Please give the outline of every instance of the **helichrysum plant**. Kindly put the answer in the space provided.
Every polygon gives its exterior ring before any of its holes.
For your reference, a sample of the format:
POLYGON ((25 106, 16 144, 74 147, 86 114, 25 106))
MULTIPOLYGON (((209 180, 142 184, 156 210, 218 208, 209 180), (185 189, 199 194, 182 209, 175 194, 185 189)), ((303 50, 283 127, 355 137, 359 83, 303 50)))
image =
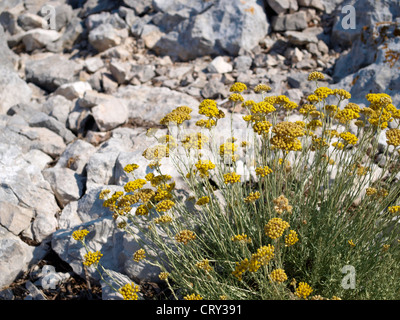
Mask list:
MULTIPOLYGON (((117 226, 130 234, 133 226, 144 232, 146 245, 163 254, 155 256, 145 248, 132 253, 132 260, 158 265, 160 269, 159 279, 167 284, 175 299, 305 299, 309 300, 332 299, 400 299, 400 238, 397 221, 400 210, 400 184, 395 176, 399 174, 400 112, 393 104, 390 96, 382 93, 367 93, 365 108, 351 102, 349 91, 318 86, 324 75, 313 71, 307 79, 315 83, 315 91, 305 96, 302 104, 297 104, 284 95, 272 95, 270 85, 260 84, 253 89, 259 96, 258 101, 244 99, 244 93, 252 90, 242 83, 235 83, 230 89, 231 114, 225 114, 214 100, 206 99, 197 106, 179 106, 159 121, 167 128, 165 136, 158 136, 150 130, 156 143, 142 152, 152 172, 143 177, 134 176, 138 165, 132 163, 124 168, 133 178, 118 192, 103 191, 100 196, 113 214, 117 226), (241 125, 245 134, 235 137, 232 122, 223 142, 217 139, 222 120, 233 120, 233 113, 242 113, 241 125), (171 176, 162 172, 166 165, 172 166, 185 182, 190 195, 183 199, 171 176), (387 145, 383 151, 386 161, 382 167, 376 166, 374 158, 378 151, 378 137, 385 134, 387 145), (355 287, 346 286, 343 267, 351 265, 355 271, 355 287), (199 131, 189 132, 184 122, 191 120, 192 111, 204 117, 195 123, 199 131), (291 120, 293 114, 301 115, 295 121, 291 120)), ((133 284, 123 284, 118 290, 127 299, 135 299, 139 289, 133 284)), ((84 258, 84 264, 101 266, 101 253, 89 253, 84 258)), ((85 231, 74 233, 74 239, 84 244, 85 231)))

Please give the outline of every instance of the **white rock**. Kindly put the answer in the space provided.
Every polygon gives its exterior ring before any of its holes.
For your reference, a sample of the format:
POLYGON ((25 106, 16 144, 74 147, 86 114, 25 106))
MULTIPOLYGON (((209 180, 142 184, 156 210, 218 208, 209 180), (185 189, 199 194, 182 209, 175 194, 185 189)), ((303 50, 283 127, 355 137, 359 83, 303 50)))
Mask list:
POLYGON ((89 73, 94 73, 104 66, 103 60, 101 58, 97 57, 93 57, 89 58, 84 61, 84 65, 87 71, 91 72, 89 73))
POLYGON ((15 235, 18 236, 19 234, 30 226, 32 218, 34 217, 34 211, 31 209, 24 208, 20 206, 15 205, 9 202, 0 201, 0 224, 6 228, 15 235))
POLYGON ((48 44, 57 40, 61 37, 61 34, 54 30, 37 29, 33 29, 29 31, 25 33, 25 34, 22 38, 22 42, 24 43, 26 51, 30 52, 36 49, 39 49, 44 47, 48 44))
POLYGON ((92 90, 92 89, 91 85, 87 82, 81 81, 77 81, 77 82, 62 84, 55 92, 56 95, 61 95, 65 97, 65 98, 69 100, 73 100, 77 98, 82 98, 85 92, 88 91, 92 90))
POLYGON ((120 99, 112 99, 104 102, 92 108, 91 110, 96 123, 101 131, 108 131, 115 128, 120 125, 125 123, 128 119, 129 115, 129 111, 124 101, 120 99))
POLYGON ((47 215, 41 214, 36 216, 32 224, 32 231, 34 238, 37 242, 41 242, 50 238, 51 238, 52 234, 57 230, 58 224, 56 217, 53 215, 47 215))
POLYGON ((220 56, 219 56, 215 58, 214 58, 207 68, 208 71, 212 73, 227 73, 232 71, 233 69, 232 65, 230 63, 226 62, 224 57, 220 56))
POLYGON ((32 260, 34 247, 31 247, 26 244, 18 237, 14 235, 8 231, 0 225, 0 290, 11 284, 21 272, 26 271, 30 261, 32 260))
POLYGON ((68 168, 56 167, 52 167, 42 171, 44 178, 49 182, 56 197, 58 201, 62 208, 71 201, 77 200, 83 195, 83 191, 84 185, 83 178, 74 171, 68 168))

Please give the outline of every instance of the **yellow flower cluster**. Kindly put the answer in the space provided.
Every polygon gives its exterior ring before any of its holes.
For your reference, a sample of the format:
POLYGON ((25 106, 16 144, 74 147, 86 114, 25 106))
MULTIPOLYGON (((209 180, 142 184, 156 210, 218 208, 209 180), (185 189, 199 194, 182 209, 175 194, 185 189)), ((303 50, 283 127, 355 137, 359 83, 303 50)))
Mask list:
POLYGON ((248 269, 251 272, 255 272, 262 266, 263 266, 267 265, 274 256, 274 250, 275 250, 274 246, 269 244, 270 245, 260 247, 257 251, 256 253, 252 254, 249 264, 248 269))
POLYGON ((392 146, 396 147, 400 145, 400 129, 393 128, 386 131, 387 144, 390 145, 394 145, 392 146))
POLYGON ((274 205, 274 209, 278 214, 282 214, 285 210, 286 211, 289 213, 291 213, 293 208, 292 207, 289 203, 288 199, 283 195, 280 195, 279 197, 273 200, 274 205))
POLYGON ((287 280, 288 278, 284 270, 279 268, 272 271, 269 276, 270 276, 271 281, 281 283, 287 280))
POLYGON ((300 298, 306 299, 313 291, 313 290, 310 285, 309 285, 305 282, 300 282, 297 288, 296 289, 295 295, 299 297, 300 298))
POLYGON ((348 239, 348 243, 351 247, 355 247, 356 245, 351 238, 349 241, 348 239))
POLYGON ((209 175, 209 170, 211 170, 215 168, 215 164, 214 164, 209 160, 199 160, 195 165, 197 170, 200 174, 200 177, 208 177, 209 175))
POLYGON ((158 217, 153 220, 155 224, 166 224, 172 222, 172 220, 173 220, 171 216, 164 214, 166 215, 163 215, 159 217, 158 217))
POLYGON ((182 298, 185 300, 203 300, 203 299, 199 294, 195 295, 196 294, 190 294, 192 295, 187 295, 184 297, 182 298))
POLYGON ((77 230, 72 233, 72 236, 74 240, 78 241, 82 241, 86 236, 89 232, 88 230, 84 229, 80 230, 77 230))
POLYGON ((175 236, 175 240, 178 242, 182 243, 186 245, 191 241, 196 239, 196 236, 194 232, 189 230, 183 230, 176 234, 175 236))
POLYGON ((205 135, 199 132, 197 133, 191 133, 187 135, 183 138, 181 142, 184 147, 189 150, 190 149, 194 149, 198 150, 203 149, 205 144, 209 143, 209 138, 205 135))
POLYGON ((103 255, 100 251, 93 252, 89 251, 86 255, 85 253, 84 259, 85 259, 83 263, 86 266, 90 266, 98 263, 100 259, 103 255))
POLYGON ((210 199, 208 196, 206 196, 199 198, 199 199, 196 203, 196 205, 204 205, 209 203, 210 199))
POLYGON ((105 189, 101 191, 99 195, 99 199, 101 199, 101 200, 106 198, 106 197, 111 191, 109 189, 105 189))
POLYGON ((133 192, 138 189, 140 189, 148 182, 144 179, 135 179, 137 180, 127 182, 124 187, 125 192, 133 192))
POLYGON ((208 259, 204 259, 203 261, 196 263, 196 267, 199 269, 201 269, 208 272, 209 270, 210 272, 213 268, 210 266, 209 261, 208 259))
POLYGON ((347 91, 343 89, 334 89, 333 92, 333 94, 337 96, 341 99, 349 99, 351 98, 351 94, 347 91))
POLYGON ((201 119, 196 122, 196 126, 203 127, 209 129, 214 126, 216 126, 216 121, 214 119, 210 119, 204 120, 206 119, 201 119))
POLYGON ((267 245, 269 246, 264 246, 258 249, 256 253, 252 254, 250 261, 247 257, 240 262, 236 262, 236 266, 234 271, 232 273, 238 280, 242 281, 242 276, 247 270, 250 272, 255 272, 262 266, 268 264, 270 260, 274 257, 274 252, 275 248, 271 245, 267 245))
POLYGON ((298 238, 297 232, 293 230, 290 230, 288 235, 286 235, 285 240, 285 246, 291 246, 298 242, 299 239, 298 238))
POLYGON ((339 120, 341 122, 339 123, 345 124, 352 120, 356 119, 360 117, 360 114, 352 109, 348 108, 344 108, 346 109, 340 110, 335 114, 335 119, 339 120))
POLYGON ((261 195, 259 191, 254 191, 256 192, 251 192, 245 199, 244 197, 244 202, 249 203, 249 202, 253 202, 260 198, 261 195))
POLYGON ((138 300, 138 295, 136 294, 140 291, 140 287, 136 285, 133 283, 129 284, 127 284, 119 289, 120 294, 122 295, 124 300, 138 300))
POLYGON ((228 99, 233 102, 239 102, 237 101, 243 102, 244 100, 243 96, 241 94, 237 93, 234 93, 230 95, 228 99))
POLYGON ((160 120, 160 124, 165 125, 173 124, 178 125, 182 124, 184 121, 192 119, 190 114, 192 111, 192 109, 186 106, 180 106, 173 110, 165 116, 160 120))
POLYGON ((323 74, 320 72, 314 71, 309 74, 308 79, 309 81, 322 80, 325 78, 323 74))
POLYGON ((388 211, 392 214, 396 214, 394 213, 400 212, 400 206, 392 206, 388 208, 388 211))
MULTIPOLYGON (((118 200, 119 198, 123 196, 123 192, 121 191, 115 191, 112 196, 104 201, 103 204, 104 207, 107 207, 111 209, 115 206, 115 204, 118 200)), ((104 190, 103 191, 100 194, 99 198, 101 199, 101 197, 104 190)), ((108 191, 110 190, 105 190, 106 191, 110 192, 108 191)))
POLYGON ((300 140, 296 138, 305 135, 305 133, 303 128, 297 124, 292 122, 280 122, 271 130, 275 135, 270 140, 272 144, 275 148, 281 149, 288 152, 291 151, 300 151, 302 148, 300 140))
POLYGON ((344 148, 344 144, 340 142, 334 142, 333 141, 332 146, 340 150, 342 150, 344 148))
POLYGON ((139 206, 138 206, 135 212, 135 215, 139 216, 143 216, 148 215, 149 211, 149 209, 147 205, 143 204, 139 206))
POLYGON ((344 132, 340 134, 340 138, 341 138, 347 142, 347 143, 355 145, 357 143, 358 139, 355 135, 349 132, 344 132))
POLYGON ((305 115, 303 116, 308 116, 309 113, 313 111, 316 111, 316 107, 314 105, 310 104, 305 104, 299 109, 299 113, 305 115))
POLYGON ((240 182, 241 176, 234 172, 230 173, 224 174, 224 183, 227 184, 231 184, 235 183, 240 182))
POLYGON ((128 173, 129 173, 139 168, 139 165, 135 164, 129 164, 125 166, 123 170, 128 173))
POLYGON ((168 279, 169 275, 169 273, 167 272, 160 272, 159 277, 160 280, 164 280, 164 281, 168 279))
POLYGON ((242 233, 243 234, 239 234, 231 237, 231 240, 234 242, 238 242, 243 244, 246 243, 251 243, 251 240, 246 234, 242 233))
POLYGON ((318 138, 315 136, 312 137, 312 142, 311 151, 319 150, 330 145, 328 143, 325 138, 318 138))
POLYGON ((220 156, 224 158, 225 157, 231 157, 232 161, 235 161, 236 159, 235 152, 237 149, 236 143, 229 141, 227 142, 226 142, 221 145, 220 144, 219 152, 220 156))
POLYGON ((254 92, 258 93, 263 92, 268 92, 272 89, 271 88, 269 85, 263 84, 259 84, 254 88, 254 92))
POLYGON ((154 201, 158 202, 163 200, 170 199, 172 198, 172 194, 170 192, 170 187, 169 185, 161 184, 157 187, 157 191, 155 195, 154 196, 154 201))
POLYGON ((217 104, 214 100, 208 99, 206 99, 202 101, 199 106, 199 114, 205 115, 206 117, 213 118, 219 118, 220 114, 220 112, 218 108, 217 109, 217 104))
POLYGON ((260 135, 267 136, 270 128, 272 127, 272 124, 268 121, 265 120, 261 121, 257 121, 253 124, 253 128, 254 132, 255 132, 260 135))
POLYGON ((156 205, 156 211, 159 212, 164 212, 169 210, 176 204, 173 201, 169 200, 164 200, 160 202, 156 205))
POLYGON ((286 229, 290 227, 289 223, 285 221, 280 218, 272 218, 265 226, 264 228, 265 234, 271 238, 271 239, 275 239, 280 237, 286 229))
POLYGON ((369 109, 364 108, 364 113, 369 115, 368 122, 372 125, 379 128, 383 129, 387 128, 389 122, 393 120, 392 115, 398 110, 393 106, 391 97, 388 95, 383 93, 375 94, 366 94, 366 98, 370 103, 369 109))
POLYGON ((142 154, 142 156, 148 160, 152 160, 159 161, 164 157, 168 157, 170 151, 168 146, 164 145, 157 145, 147 148, 142 154))
POLYGON ((247 86, 243 83, 239 82, 235 82, 230 88, 230 92, 244 92, 242 91, 247 90, 247 86))
POLYGON ((240 282, 242 279, 243 273, 244 273, 248 270, 249 264, 249 260, 246 258, 240 262, 236 262, 235 270, 232 273, 233 277, 234 275, 240 282))
POLYGON ((139 262, 141 260, 145 259, 146 255, 146 254, 144 249, 140 249, 136 251, 133 255, 133 259, 135 262, 139 262))
POLYGON ((260 114, 264 114, 266 115, 276 111, 276 108, 271 104, 267 102, 263 101, 257 103, 253 103, 252 107, 251 108, 251 113, 255 114, 259 113, 260 114))
POLYGON ((272 169, 271 169, 267 166, 263 166, 265 167, 258 167, 255 169, 256 175, 261 177, 265 177, 269 174, 272 173, 272 169))

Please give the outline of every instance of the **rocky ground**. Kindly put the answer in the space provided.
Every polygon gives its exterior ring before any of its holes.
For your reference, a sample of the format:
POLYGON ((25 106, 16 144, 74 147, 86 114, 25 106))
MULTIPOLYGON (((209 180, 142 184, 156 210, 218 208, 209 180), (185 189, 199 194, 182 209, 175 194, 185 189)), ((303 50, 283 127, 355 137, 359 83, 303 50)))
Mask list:
MULTIPOLYGON (((93 250, 101 250, 104 255, 103 263, 115 276, 143 284, 143 297, 161 297, 165 290, 157 284, 158 269, 142 263, 133 263, 130 255, 140 247, 137 242, 114 228, 111 216, 98 199, 99 192, 106 187, 116 191, 127 179, 122 167, 131 162, 146 164, 141 156, 145 147, 151 144, 145 133, 149 127, 161 127, 158 122, 165 114, 180 105, 187 105, 195 110, 201 100, 207 98, 215 99, 228 114, 226 101, 229 86, 238 80, 251 88, 260 83, 269 83, 275 94, 285 94, 293 101, 301 104, 303 95, 311 93, 313 86, 305 80, 310 71, 322 71, 326 76, 326 84, 333 88, 342 88, 351 92, 353 103, 365 104, 365 93, 384 92, 391 95, 396 106, 400 103, 400 1, 346 0, 245 0, 241 1, 221 0, 119 0, 4 0, 0 4, 0 294, 0 299, 118 299, 95 274, 82 268, 81 257, 84 250, 71 239, 71 233, 82 226, 91 231, 89 238, 93 250), (346 4, 355 7, 356 24, 354 29, 343 29, 342 20, 345 14, 340 11, 346 4), (46 288, 46 283, 54 284, 55 289, 46 288)), ((381 153, 377 158, 378 166, 385 162, 381 153)), ((379 138, 383 149, 386 142, 383 134, 379 138)), ((195 115, 188 125, 194 127, 195 115)))

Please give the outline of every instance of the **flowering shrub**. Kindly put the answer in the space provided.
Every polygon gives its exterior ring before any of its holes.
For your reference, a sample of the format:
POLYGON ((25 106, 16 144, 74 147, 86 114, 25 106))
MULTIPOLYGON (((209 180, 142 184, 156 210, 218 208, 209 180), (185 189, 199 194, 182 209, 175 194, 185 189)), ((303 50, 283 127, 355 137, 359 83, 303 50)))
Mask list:
MULTIPOLYGON (((121 192, 103 191, 100 196, 114 215, 116 226, 130 232, 132 225, 141 230, 155 252, 163 252, 162 256, 155 256, 142 249, 131 254, 134 261, 142 260, 160 267, 160 281, 166 282, 175 298, 184 299, 398 299, 400 290, 400 256, 397 217, 400 212, 400 185, 395 176, 399 174, 400 114, 387 94, 367 94, 368 107, 362 107, 348 101, 352 96, 345 90, 320 87, 317 82, 325 77, 320 72, 312 72, 308 78, 316 84, 316 90, 304 99, 305 103, 300 106, 283 95, 267 95, 272 89, 267 85, 258 85, 252 90, 260 95, 260 101, 244 100, 243 93, 248 89, 245 84, 236 83, 230 88, 232 109, 231 117, 238 110, 244 112, 242 125, 247 137, 235 137, 232 122, 231 133, 221 145, 215 139, 220 121, 227 117, 214 100, 206 99, 199 104, 198 113, 206 118, 196 122, 199 132, 186 133, 184 122, 190 120, 193 109, 187 106, 178 107, 163 118, 160 123, 168 127, 167 135, 155 138, 156 144, 143 151, 144 155, 153 171, 144 177, 135 177, 136 164, 130 164, 124 168, 132 177, 121 192), (190 198, 184 199, 177 194, 175 183, 170 175, 163 174, 161 160, 168 158, 191 192, 190 198), (386 129, 387 146, 384 151, 387 160, 382 168, 376 166, 374 157, 378 149, 378 135, 386 129), (343 284, 344 275, 341 270, 346 265, 354 266, 356 286, 350 289, 343 284), (192 201, 194 209, 190 209, 186 201, 192 201), (302 120, 292 121, 294 113, 302 120), (388 129, 389 121, 395 124, 388 129)), ((117 289, 130 299, 137 297, 137 288, 129 284, 117 289)), ((84 263, 101 265, 100 253, 89 253, 84 263)), ((74 233, 74 239, 84 242, 85 232, 74 233)))

